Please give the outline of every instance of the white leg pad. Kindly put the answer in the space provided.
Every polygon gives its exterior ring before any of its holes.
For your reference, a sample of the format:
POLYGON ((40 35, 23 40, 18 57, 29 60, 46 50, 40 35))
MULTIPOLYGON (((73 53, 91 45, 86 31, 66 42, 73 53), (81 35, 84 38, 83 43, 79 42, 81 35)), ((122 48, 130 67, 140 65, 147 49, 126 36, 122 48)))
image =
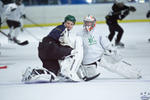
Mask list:
POLYGON ((70 78, 71 80, 76 81, 81 81, 77 74, 77 72, 81 64, 83 57, 83 50, 82 39, 79 37, 76 38, 75 47, 76 51, 79 51, 74 55, 72 56, 74 57, 69 57, 65 58, 65 60, 59 62, 61 67, 61 74, 63 74, 65 76, 70 78))
POLYGON ((103 59, 102 60, 100 64, 101 67, 103 67, 108 70, 112 72, 116 73, 124 77, 124 78, 128 78, 133 79, 141 78, 141 76, 140 71, 135 68, 135 67, 123 62, 124 61, 121 61, 115 64, 111 64, 105 61, 107 60, 103 59))

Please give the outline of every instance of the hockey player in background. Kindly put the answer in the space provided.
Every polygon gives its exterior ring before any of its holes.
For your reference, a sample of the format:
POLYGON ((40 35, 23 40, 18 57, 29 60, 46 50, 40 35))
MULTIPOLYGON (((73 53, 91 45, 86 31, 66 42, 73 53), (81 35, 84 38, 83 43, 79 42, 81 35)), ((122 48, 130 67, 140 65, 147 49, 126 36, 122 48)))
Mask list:
POLYGON ((10 3, 12 3, 11 0, 0 0, 0 28, 1 30, 1 26, 6 20, 6 11, 5 10, 7 9, 7 5, 10 3))
MULTIPOLYGON (((150 10, 149 10, 146 15, 147 18, 150 18, 150 10)), ((150 39, 147 40, 150 42, 150 39)))
POLYGON ((150 18, 150 10, 149 10, 146 15, 147 18, 150 18))
POLYGON ((0 29, 1 27, 2 22, 2 18, 3 10, 4 6, 2 1, 0 1, 0 29))
MULTIPOLYGON (((77 75, 77 71, 80 65, 82 60, 82 56, 79 54, 82 53, 82 47, 80 50, 79 48, 80 52, 76 57, 75 54, 78 52, 74 49, 79 47, 77 46, 79 45, 74 45, 74 42, 71 41, 77 37, 75 37, 73 36, 71 40, 71 31, 76 21, 75 17, 71 15, 67 15, 64 20, 64 22, 53 29, 47 36, 42 39, 42 42, 39 43, 38 52, 39 58, 41 59, 43 66, 43 68, 27 68, 27 69, 23 76, 23 82, 27 82, 26 83, 43 81, 48 82, 52 81, 56 81, 58 76, 64 77, 68 79, 70 79, 74 81, 79 81, 79 77, 77 75), (37 74, 35 76, 35 73, 39 73, 37 74), (79 58, 77 60, 77 57, 79 58), (48 73, 43 73, 46 72, 48 73), (75 58, 76 60, 74 60, 75 58)), ((82 45, 80 41, 82 40, 78 38, 77 39, 76 44, 79 43, 80 43, 80 47, 82 45)))
POLYGON ((3 24, 6 19, 6 11, 5 11, 7 7, 8 4, 12 3, 11 0, 1 0, 0 3, 0 29, 2 24, 3 24))
POLYGON ((135 66, 131 66, 127 64, 122 61, 122 58, 117 51, 118 50, 113 49, 111 44, 108 38, 104 35, 99 32, 96 27, 96 18, 93 16, 89 15, 85 17, 83 21, 83 29, 82 29, 77 32, 80 37, 81 35, 83 42, 83 56, 82 67, 80 68, 79 75, 80 76, 86 81, 86 80, 90 80, 95 78, 100 75, 100 73, 98 69, 101 67, 103 67, 108 70, 112 72, 116 73, 122 76, 122 77, 131 79, 134 78, 136 79, 141 77, 140 72, 133 67, 135 66))
POLYGON ((11 41, 13 40, 15 42, 19 42, 17 38, 17 37, 21 30, 22 24, 21 26, 21 22, 22 18, 26 18, 24 5, 22 4, 22 0, 15 0, 15 3, 12 3, 7 6, 6 15, 7 15, 6 18, 7 16, 7 21, 6 21, 8 25, 9 29, 9 33, 8 34, 10 42, 11 41))
POLYGON ((129 16, 130 11, 133 12, 137 11, 136 10, 135 7, 131 6, 128 6, 126 5, 122 2, 115 2, 112 7, 112 12, 111 10, 107 16, 106 14, 106 22, 109 28, 110 33, 108 37, 110 41, 112 41, 115 35, 115 32, 118 32, 117 37, 115 41, 115 45, 118 46, 124 47, 124 43, 121 42, 121 39, 124 31, 122 27, 118 24, 118 20, 123 20, 128 14, 129 16))

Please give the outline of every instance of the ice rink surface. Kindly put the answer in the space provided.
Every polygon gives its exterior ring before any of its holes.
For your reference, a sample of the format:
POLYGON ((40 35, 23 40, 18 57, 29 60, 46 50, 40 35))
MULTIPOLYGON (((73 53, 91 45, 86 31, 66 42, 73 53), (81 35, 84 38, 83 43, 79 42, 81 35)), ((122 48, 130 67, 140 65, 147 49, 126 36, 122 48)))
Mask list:
MULTIPOLYGON (((122 38, 122 42, 126 44, 124 49, 118 49, 121 54, 124 58, 124 59, 130 63, 134 66, 140 69, 143 76, 143 79, 124 79, 121 77, 102 68, 101 69, 101 75, 96 79, 92 81, 86 82, 71 83, 71 82, 50 83, 36 84, 25 84, 21 83, 22 74, 27 67, 41 67, 42 63, 38 57, 37 47, 40 40, 50 32, 53 27, 43 27, 29 28, 25 28, 23 33, 20 33, 18 39, 22 40, 28 40, 29 44, 25 46, 21 46, 12 43, 8 43, 8 39, 4 36, 0 34, 0 44, 1 42, 0 51, 1 52, 0 59, 0 66, 5 65, 9 67, 5 69, 0 69, 0 100, 150 100, 150 42, 148 42, 148 38, 150 38, 150 23, 140 22, 142 23, 123 23, 119 24, 124 28, 124 34, 122 38), (148 98, 146 99, 142 99, 143 97, 148 98)), ((97 28, 99 29, 99 33, 108 35, 109 33, 108 28, 106 24, 97 24, 97 28)), ((77 24, 73 29, 73 33, 76 33, 77 30, 83 26, 77 24)), ((8 33, 8 30, 1 30, 7 33, 8 33)))

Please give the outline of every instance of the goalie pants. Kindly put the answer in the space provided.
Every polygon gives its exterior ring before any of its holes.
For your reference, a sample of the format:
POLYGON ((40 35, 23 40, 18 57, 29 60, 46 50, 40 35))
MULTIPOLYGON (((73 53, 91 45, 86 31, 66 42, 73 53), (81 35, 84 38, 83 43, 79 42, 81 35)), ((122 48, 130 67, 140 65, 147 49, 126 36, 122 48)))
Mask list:
POLYGON ((61 60, 65 58, 65 56, 67 56, 71 54, 72 48, 71 48, 68 46, 64 46, 60 45, 57 43, 52 39, 48 37, 45 37, 42 42, 39 43, 38 52, 39 57, 41 60, 43 64, 43 67, 54 73, 56 74, 54 75, 57 75, 60 69, 59 63, 58 60, 61 60))

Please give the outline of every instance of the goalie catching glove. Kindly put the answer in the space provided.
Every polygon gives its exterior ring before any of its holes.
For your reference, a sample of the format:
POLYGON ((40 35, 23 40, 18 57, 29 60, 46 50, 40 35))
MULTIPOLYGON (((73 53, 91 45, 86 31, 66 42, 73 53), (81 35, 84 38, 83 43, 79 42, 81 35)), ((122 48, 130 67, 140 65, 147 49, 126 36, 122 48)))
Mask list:
POLYGON ((65 46, 69 46, 73 48, 74 47, 72 41, 70 39, 69 32, 67 28, 61 33, 61 35, 59 39, 59 43, 60 41, 61 45, 65 46))

